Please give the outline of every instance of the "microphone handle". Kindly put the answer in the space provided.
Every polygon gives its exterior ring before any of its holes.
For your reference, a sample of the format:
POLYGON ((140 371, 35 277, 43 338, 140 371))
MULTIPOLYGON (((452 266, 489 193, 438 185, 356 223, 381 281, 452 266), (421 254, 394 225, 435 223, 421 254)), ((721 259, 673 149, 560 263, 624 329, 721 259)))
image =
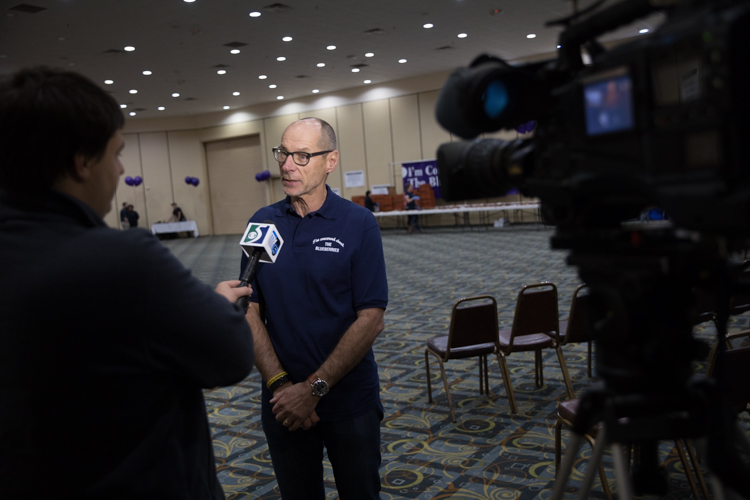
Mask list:
MULTIPOLYGON (((263 248, 256 248, 250 256, 249 261, 240 279, 239 287, 247 287, 253 276, 259 262, 259 259, 263 251, 263 248)), ((236 305, 240 306, 245 311, 247 311, 249 300, 249 296, 246 295, 241 297, 236 301, 236 305)))

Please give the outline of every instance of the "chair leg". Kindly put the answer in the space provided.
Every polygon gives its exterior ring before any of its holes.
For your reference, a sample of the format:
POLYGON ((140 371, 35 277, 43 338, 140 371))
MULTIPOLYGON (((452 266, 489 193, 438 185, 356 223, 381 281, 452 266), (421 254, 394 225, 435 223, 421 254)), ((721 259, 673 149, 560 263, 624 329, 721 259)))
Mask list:
POLYGON ((561 369, 566 386, 568 393, 569 399, 575 399, 575 393, 573 390, 570 378, 562 350, 560 346, 557 346, 556 349, 558 358, 560 363, 561 369))
POLYGON ((693 445, 691 440, 685 439, 685 445, 689 458, 692 464, 694 470, 698 479, 699 485, 703 494, 707 500, 710 498, 708 490, 699 462, 695 453, 693 445))
POLYGON ((588 371, 588 377, 592 379, 592 353, 593 355, 592 348, 592 341, 589 340, 587 343, 588 345, 588 355, 587 359, 588 371))
POLYGON ((483 358, 484 365, 485 387, 486 395, 490 398, 492 397, 492 393, 491 393, 489 384, 488 365, 488 358, 486 354, 483 358))
POLYGON ((510 375, 505 355, 501 352, 498 352, 497 355, 498 362, 500 366, 502 376, 504 384, 506 390, 506 394, 509 400, 511 408, 511 413, 517 413, 517 407, 511 382, 510 381, 510 375))
POLYGON ((558 415, 555 426, 555 457, 554 461, 555 473, 554 477, 557 479, 557 472, 558 472, 561 460, 561 429, 563 424, 558 415))
POLYGON ((482 360, 483 356, 479 356, 478 358, 479 370, 479 385, 480 395, 484 395, 484 369, 482 360))
POLYGON ((439 357, 438 359, 440 368, 445 389, 447 397, 449 409, 451 414, 452 420, 455 424, 456 418, 452 403, 452 399, 449 391, 449 387, 443 361, 439 357))
POLYGON ((686 477, 691 491, 694 498, 698 500, 700 497, 696 484, 695 479, 692 472, 684 449, 681 441, 679 438, 675 440, 675 447, 678 453, 681 462, 683 466, 686 477))
POLYGON ((543 384, 543 369, 542 354, 540 349, 535 352, 535 370, 536 386, 540 388, 543 384))
POLYGON ((425 362, 426 374, 428 394, 428 402, 431 403, 433 402, 431 395, 431 381, 430 377, 429 356, 429 351, 427 348, 425 351, 425 362))

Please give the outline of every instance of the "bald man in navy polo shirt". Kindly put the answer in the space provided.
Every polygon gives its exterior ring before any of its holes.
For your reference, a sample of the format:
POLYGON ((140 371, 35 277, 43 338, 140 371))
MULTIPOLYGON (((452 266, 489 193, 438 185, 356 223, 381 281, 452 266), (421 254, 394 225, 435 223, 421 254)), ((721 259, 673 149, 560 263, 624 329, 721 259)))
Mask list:
POLYGON ((378 499, 380 489, 380 425, 383 415, 377 370, 371 346, 384 327, 383 315, 387 304, 387 285, 382 244, 378 224, 370 211, 334 194, 326 184, 327 175, 336 169, 339 155, 333 128, 323 120, 308 118, 293 123, 284 132, 280 146, 272 151, 279 164, 285 199, 260 210, 250 220, 254 222, 273 221, 285 242, 275 263, 258 267, 247 318, 253 332, 256 364, 264 380, 262 400, 262 421, 281 495, 284 500, 324 499, 322 452, 325 446, 334 472, 339 497, 343 500, 378 499))

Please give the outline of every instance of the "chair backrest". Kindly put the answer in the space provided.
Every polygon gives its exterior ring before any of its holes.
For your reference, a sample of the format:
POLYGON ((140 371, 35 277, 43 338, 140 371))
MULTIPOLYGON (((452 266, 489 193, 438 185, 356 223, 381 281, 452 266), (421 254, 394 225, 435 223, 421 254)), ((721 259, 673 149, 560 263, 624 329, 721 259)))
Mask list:
POLYGON ((562 344, 573 343, 586 342, 594 340, 593 335, 593 331, 590 326, 588 310, 588 303, 591 298, 587 295, 581 295, 582 291, 589 287, 585 283, 577 287, 573 295, 570 312, 567 322, 567 327, 562 344))
MULTIPOLYGON (((724 359, 726 364, 726 379, 725 392, 728 401, 735 411, 739 413, 746 409, 748 403, 750 403, 750 385, 747 380, 750 380, 750 347, 741 347, 743 348, 730 349, 726 351, 724 359)), ((717 366, 716 370, 720 370, 720 366, 717 366)))
POLYGON ((524 286, 518 295, 512 328, 511 345, 514 338, 526 335, 543 333, 548 334, 554 334, 554 339, 559 340, 559 324, 557 290, 554 284, 546 282, 524 286))
POLYGON ((460 299, 455 303, 452 310, 448 344, 448 355, 451 348, 457 348, 486 343, 499 344, 498 337, 498 314, 496 300, 492 296, 484 295, 460 299))

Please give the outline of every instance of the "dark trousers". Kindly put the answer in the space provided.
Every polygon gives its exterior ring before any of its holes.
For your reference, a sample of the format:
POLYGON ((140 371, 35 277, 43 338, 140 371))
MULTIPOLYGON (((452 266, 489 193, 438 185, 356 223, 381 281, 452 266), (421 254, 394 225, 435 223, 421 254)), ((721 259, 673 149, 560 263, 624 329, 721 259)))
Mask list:
POLYGON ((324 484, 323 449, 325 445, 333 470, 340 500, 379 500, 380 482, 379 469, 381 461, 380 448, 380 424, 383 414, 378 406, 369 412, 353 419, 341 422, 320 422, 308 431, 301 429, 292 432, 275 420, 268 410, 263 412, 262 422, 280 492, 283 500, 325 500, 324 484))

